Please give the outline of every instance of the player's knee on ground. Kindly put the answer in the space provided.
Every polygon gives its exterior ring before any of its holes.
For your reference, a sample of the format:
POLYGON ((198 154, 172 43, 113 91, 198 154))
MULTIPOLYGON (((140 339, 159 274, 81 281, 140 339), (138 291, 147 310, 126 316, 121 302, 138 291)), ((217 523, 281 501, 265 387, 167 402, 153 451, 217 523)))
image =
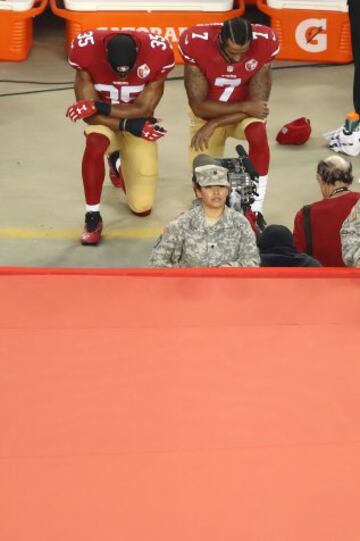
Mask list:
POLYGON ((145 211, 141 212, 136 212, 131 209, 129 209, 133 212, 132 213, 139 217, 145 217, 150 215, 152 209, 149 209, 145 211))
POLYGON ((135 214, 141 216, 149 215, 154 203, 157 180, 158 175, 157 166, 146 168, 146 174, 142 169, 138 169, 135 179, 128 182, 126 182, 128 204, 131 211, 135 214))
POLYGON ((127 198, 129 207, 132 212, 137 215, 142 216, 149 215, 154 203, 156 178, 153 184, 154 184, 153 188, 147 187, 149 188, 141 187, 140 183, 132 190, 127 191, 127 198))
POLYGON ((154 201, 154 197, 150 198, 143 199, 137 198, 127 202, 132 213, 138 216, 143 217, 149 215, 151 212, 154 201))

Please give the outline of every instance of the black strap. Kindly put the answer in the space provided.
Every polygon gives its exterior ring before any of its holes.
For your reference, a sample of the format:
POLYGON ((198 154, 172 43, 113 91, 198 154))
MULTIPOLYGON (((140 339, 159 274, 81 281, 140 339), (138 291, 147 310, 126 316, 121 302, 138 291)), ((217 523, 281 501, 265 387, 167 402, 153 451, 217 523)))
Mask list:
POLYGON ((304 231, 306 243, 306 253, 311 256, 313 255, 312 235, 311 220, 311 215, 310 213, 311 209, 311 205, 304 205, 302 211, 303 209, 303 221, 304 231))

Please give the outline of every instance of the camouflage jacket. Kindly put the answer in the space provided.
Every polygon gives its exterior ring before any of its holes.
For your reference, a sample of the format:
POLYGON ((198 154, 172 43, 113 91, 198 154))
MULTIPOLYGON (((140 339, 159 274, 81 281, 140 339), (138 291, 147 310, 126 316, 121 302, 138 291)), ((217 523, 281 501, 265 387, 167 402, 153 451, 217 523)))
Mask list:
POLYGON ((149 263, 153 267, 218 267, 225 266, 248 267, 258 267, 260 262, 255 235, 247 219, 240 213, 225 206, 224 214, 216 224, 208 225, 205 220, 202 205, 198 205, 181 215, 170 223, 156 242, 153 248, 149 263))
POLYGON ((350 214, 344 222, 340 231, 342 250, 342 255, 344 262, 347 266, 360 267, 360 200, 353 208, 350 214))

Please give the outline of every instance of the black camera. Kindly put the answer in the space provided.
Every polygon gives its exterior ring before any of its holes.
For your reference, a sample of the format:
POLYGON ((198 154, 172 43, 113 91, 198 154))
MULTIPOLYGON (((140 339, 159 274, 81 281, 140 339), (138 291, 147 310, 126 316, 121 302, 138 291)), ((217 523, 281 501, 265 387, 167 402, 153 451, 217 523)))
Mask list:
POLYGON ((251 209, 251 205, 254 201, 257 194, 257 188, 259 176, 255 168, 242 145, 237 145, 236 150, 239 157, 231 158, 221 158, 221 165, 228 170, 228 178, 230 185, 229 195, 227 199, 227 205, 235 210, 245 212, 251 209))

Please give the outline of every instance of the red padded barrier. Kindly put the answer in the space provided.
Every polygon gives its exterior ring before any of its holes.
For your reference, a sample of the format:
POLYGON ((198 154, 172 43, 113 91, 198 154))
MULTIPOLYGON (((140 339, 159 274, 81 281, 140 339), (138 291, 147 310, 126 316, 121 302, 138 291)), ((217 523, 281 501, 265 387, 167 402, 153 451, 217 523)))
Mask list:
POLYGON ((200 541, 345 541, 359 541, 358 503, 360 495, 360 381, 359 344, 360 273, 356 270, 306 269, 185 270, 35 269, 0 269, 0 539, 6 541, 200 541))
POLYGON ((68 275, 139 276, 180 277, 218 277, 245 278, 249 277, 260 278, 323 278, 360 278, 360 270, 349 268, 249 268, 173 268, 169 269, 143 268, 54 268, 28 267, 0 267, 0 275, 68 275))

